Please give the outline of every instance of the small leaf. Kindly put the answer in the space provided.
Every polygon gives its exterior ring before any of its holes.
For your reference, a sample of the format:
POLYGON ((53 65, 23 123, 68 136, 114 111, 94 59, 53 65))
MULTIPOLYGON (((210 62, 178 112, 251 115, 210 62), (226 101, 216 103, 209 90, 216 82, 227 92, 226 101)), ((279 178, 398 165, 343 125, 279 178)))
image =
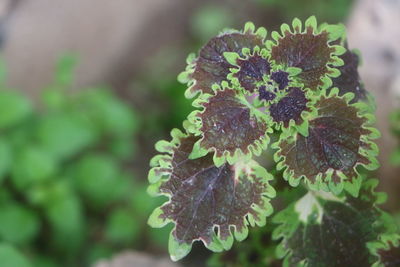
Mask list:
MULTIPOLYGON (((202 137, 195 146, 207 151, 215 151, 215 162, 219 167, 225 160, 232 164, 240 157, 245 155, 250 158, 251 154, 260 155, 261 151, 266 147, 269 141, 267 136, 272 130, 268 125, 266 115, 251 107, 243 96, 234 89, 224 88, 225 89, 215 91, 215 95, 208 95, 201 103, 197 100, 197 105, 204 109, 200 112, 195 113, 188 119, 198 124, 196 134, 202 137)), ((204 155, 205 153, 194 150, 194 153, 204 155)))
POLYGON ((37 215, 34 211, 27 208, 18 204, 9 203, 5 204, 1 204, 0 207, 0 236, 2 240, 18 245, 25 245, 33 241, 39 232, 40 223, 37 215))
POLYGON ((253 92, 257 87, 257 83, 263 82, 263 78, 265 75, 269 75, 271 70, 271 66, 267 58, 257 54, 248 56, 244 59, 238 58, 235 64, 238 68, 237 72, 232 75, 236 80, 239 85, 244 89, 249 92, 253 92))
POLYGON ((377 153, 377 146, 370 140, 377 137, 377 131, 366 127, 372 119, 365 115, 360 115, 363 106, 348 104, 349 99, 337 97, 334 93, 328 97, 323 96, 315 103, 317 114, 309 120, 308 136, 290 133, 282 135, 280 141, 273 146, 279 149, 274 158, 279 162, 278 169, 285 168, 284 177, 293 186, 297 186, 302 178, 314 189, 323 188, 339 194, 345 187, 345 189, 356 196, 361 182, 356 166, 362 165, 369 169, 375 169, 378 165, 375 157, 377 153))
POLYGON ((264 225, 266 216, 272 213, 272 207, 268 201, 275 196, 275 192, 268 182, 272 177, 267 171, 253 161, 238 163, 234 165, 225 164, 220 167, 215 167, 211 154, 193 161, 188 158, 194 144, 199 139, 191 135, 187 136, 180 132, 175 130, 172 135, 170 155, 168 159, 157 157, 158 165, 149 172, 149 180, 155 182, 150 187, 155 187, 159 194, 168 196, 170 200, 154 211, 149 220, 149 224, 154 227, 162 227, 172 221, 175 225, 170 237, 169 248, 172 260, 178 260, 188 254, 194 241, 200 240, 210 249, 214 251, 222 251, 231 247, 233 240, 233 233, 237 240, 242 240, 247 236, 248 230, 247 225, 264 225))
POLYGON ((253 32, 250 28, 246 28, 245 32, 238 32, 236 31, 223 33, 211 39, 199 52, 199 56, 190 62, 184 74, 179 75, 181 81, 187 81, 190 86, 186 93, 186 97, 191 98, 195 96, 198 92, 207 93, 213 93, 211 88, 214 83, 219 84, 224 80, 225 80, 230 71, 230 68, 235 67, 231 64, 230 64, 224 56, 224 53, 229 52, 234 52, 242 56, 242 48, 248 48, 252 50, 255 46, 262 46, 265 36, 253 32))
POLYGON ((32 105, 29 100, 20 94, 15 91, 0 90, 0 129, 3 129, 15 126, 23 120, 27 118, 27 116, 31 113, 32 109, 32 105))
POLYGON ((120 188, 125 185, 123 177, 119 171, 118 165, 115 159, 108 156, 110 155, 94 154, 88 154, 79 161, 72 178, 77 189, 88 201, 92 205, 98 208, 100 208, 117 200, 120 194, 120 188))
POLYGON ((0 243, 0 261, 3 267, 4 266, 9 266, 28 267, 32 267, 32 266, 27 257, 26 257, 19 251, 9 244, 2 242, 4 243, 0 243))
POLYGON ((279 100, 278 102, 270 105, 269 110, 272 119, 278 126, 282 125, 286 128, 288 128, 291 121, 297 125, 301 124, 304 121, 301 115, 305 111, 311 111, 307 106, 308 100, 304 92, 299 88, 290 88, 287 95, 279 100))
POLYGON ((16 153, 15 158, 13 162, 11 174, 11 180, 18 190, 22 191, 27 190, 31 186, 35 184, 39 184, 52 178, 57 171, 58 163, 48 152, 37 146, 27 146, 22 149, 16 153))
POLYGON ((334 41, 331 37, 330 31, 332 30, 328 25, 317 30, 315 17, 311 17, 306 21, 304 31, 297 25, 299 20, 292 22, 295 26, 292 32, 288 26, 281 32, 282 36, 276 33, 277 42, 269 41, 267 46, 271 48, 271 59, 277 64, 287 67, 294 67, 299 68, 303 71, 298 75, 298 79, 303 83, 306 88, 316 89, 323 84, 322 78, 326 76, 334 76, 338 72, 327 65, 339 66, 341 62, 336 56, 341 52, 334 47, 329 45, 329 42, 334 41))
POLYGON ((289 79, 289 73, 281 70, 279 70, 272 73, 270 78, 276 83, 277 83, 279 91, 280 90, 282 90, 288 86, 290 80, 289 79))
POLYGON ((124 245, 131 244, 138 239, 140 232, 140 225, 135 214, 131 210, 124 208, 119 208, 112 211, 107 220, 106 228, 105 233, 107 239, 114 244, 119 244, 124 245))
POLYGON ((358 198, 350 196, 337 197, 330 193, 322 192, 310 192, 274 217, 273 221, 280 224, 273 232, 273 239, 282 239, 282 243, 278 246, 277 253, 279 257, 285 258, 283 266, 324 266, 328 267, 341 266, 369 266, 377 259, 371 254, 368 243, 376 240, 381 234, 391 230, 392 226, 390 222, 385 219, 387 215, 378 208, 377 204, 382 202, 383 195, 372 192, 377 184, 377 180, 369 180, 364 183, 358 198))
POLYGON ((36 134, 41 146, 45 148, 50 154, 58 159, 66 159, 76 154, 89 146, 94 144, 97 140, 97 135, 94 130, 80 114, 54 113, 42 117, 42 118, 37 124, 36 134))

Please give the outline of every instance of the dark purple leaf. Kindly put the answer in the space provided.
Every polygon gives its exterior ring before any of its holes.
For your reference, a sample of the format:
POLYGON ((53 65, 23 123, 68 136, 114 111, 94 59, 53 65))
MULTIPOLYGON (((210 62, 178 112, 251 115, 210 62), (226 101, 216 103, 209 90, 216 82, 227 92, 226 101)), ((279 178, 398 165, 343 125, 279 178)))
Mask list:
POLYGON ((367 93, 364 87, 361 83, 360 78, 358 71, 359 59, 358 55, 354 53, 348 50, 344 54, 339 57, 344 61, 344 65, 338 68, 342 74, 336 78, 332 78, 333 83, 332 87, 337 87, 339 90, 339 94, 342 95, 349 92, 354 93, 355 96, 351 103, 354 103, 367 98, 367 93))
POLYGON ((300 124, 303 120, 301 116, 301 112, 309 110, 306 105, 308 101, 306 97, 304 92, 299 88, 290 88, 288 94, 276 103, 271 105, 269 109, 271 116, 275 122, 279 123, 283 123, 284 127, 288 127, 291 120, 293 120, 296 124, 300 124))
POLYGON ((263 39, 258 35, 251 33, 242 33, 236 32, 234 33, 228 33, 212 38, 200 51, 199 56, 195 61, 194 72, 189 76, 195 81, 194 85, 189 89, 193 94, 199 91, 205 93, 212 93, 211 86, 216 83, 219 84, 224 80, 226 80, 231 68, 235 67, 228 63, 224 57, 224 52, 235 52, 242 56, 242 48, 248 48, 252 50, 255 46, 263 46, 263 39))
POLYGON ((202 104, 204 110, 196 116, 202 121, 200 131, 203 137, 200 144, 202 148, 209 150, 215 150, 216 156, 221 158, 226 151, 232 157, 238 148, 245 154, 249 154, 251 146, 257 147, 264 142, 269 128, 264 120, 259 118, 252 114, 250 108, 241 102, 246 100, 238 98, 238 91, 229 88, 222 90, 218 90, 215 95, 209 98, 208 101, 202 104), (256 144, 258 142, 261 144, 256 144))
POLYGON ((267 92, 266 86, 261 86, 259 89, 259 100, 263 100, 270 101, 275 99, 276 98, 276 94, 272 92, 268 91, 267 92))
POLYGON ((216 167, 213 162, 212 154, 197 159, 191 160, 189 156, 198 137, 186 136, 179 139, 177 146, 171 146, 169 152, 171 156, 168 162, 168 167, 156 166, 153 173, 159 177, 158 191, 162 194, 168 195, 171 200, 160 207, 161 212, 157 213, 157 218, 152 220, 170 221, 174 222, 175 227, 172 233, 174 240, 180 247, 183 243, 190 246, 196 240, 201 240, 209 247, 217 236, 220 241, 229 243, 228 239, 232 241, 232 233, 243 238, 247 236, 247 227, 249 223, 246 218, 251 217, 253 221, 260 225, 265 223, 265 217, 273 211, 268 199, 274 196, 275 192, 268 182, 273 177, 254 161, 244 162, 234 165, 225 164, 220 167, 216 167))
POLYGON ((289 82, 289 73, 285 72, 286 71, 278 70, 280 71, 276 71, 271 74, 271 79, 277 83, 280 90, 282 90, 288 86, 289 82))
POLYGON ((286 166, 285 175, 287 179, 300 180, 303 176, 309 183, 314 184, 318 175, 322 175, 321 182, 328 183, 330 179, 327 179, 329 169, 333 171, 331 180, 335 185, 342 181, 344 175, 349 182, 358 176, 355 167, 361 164, 372 168, 376 168, 377 164, 374 157, 373 147, 371 142, 365 140, 365 137, 374 135, 369 128, 364 128, 367 122, 367 118, 358 115, 358 108, 348 105, 345 99, 336 97, 322 97, 315 105, 318 111, 318 117, 309 121, 309 135, 306 137, 298 133, 287 137, 281 140, 278 146, 280 150, 276 155, 283 158, 283 166, 286 166), (363 156, 366 150, 370 156, 363 156))
POLYGON ((281 246, 281 257, 285 257, 288 266, 297 266, 301 263, 312 267, 322 266, 326 267, 347 266, 371 266, 376 259, 369 250, 368 243, 377 240, 379 235, 389 230, 383 223, 384 214, 377 206, 378 197, 374 196, 373 189, 378 181, 370 180, 364 183, 358 198, 349 196, 340 199, 328 193, 316 194, 309 193, 273 218, 275 222, 280 224, 273 233, 275 239, 283 238, 281 246))
POLYGON ((253 93, 256 88, 256 84, 263 81, 263 76, 269 74, 271 69, 270 62, 269 64, 268 60, 259 55, 255 54, 257 55, 250 56, 246 59, 238 59, 237 64, 239 68, 239 71, 233 75, 238 79, 241 86, 246 90, 253 93))
POLYGON ((321 78, 330 72, 327 66, 327 64, 332 62, 331 54, 336 50, 328 45, 328 32, 324 31, 315 35, 313 32, 313 28, 309 25, 304 33, 292 33, 285 30, 283 38, 279 39, 278 44, 271 48, 271 59, 275 61, 278 64, 290 67, 296 67, 301 69, 302 71, 298 76, 307 88, 315 89, 322 84, 321 78))

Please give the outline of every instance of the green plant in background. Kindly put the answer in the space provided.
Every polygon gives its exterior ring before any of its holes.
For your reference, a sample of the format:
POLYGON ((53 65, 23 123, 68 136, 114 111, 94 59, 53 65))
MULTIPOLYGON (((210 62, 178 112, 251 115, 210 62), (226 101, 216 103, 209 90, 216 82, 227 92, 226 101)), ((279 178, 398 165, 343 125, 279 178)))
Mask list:
MULTIPOLYGON (((396 110, 390 114, 390 119, 391 129, 395 137, 400 137, 400 111, 396 110)), ((392 153, 391 158, 391 163, 395 165, 400 165, 400 149, 397 149, 392 153)), ((397 139, 400 141, 400 138, 397 139)))
POLYGON ((317 14, 321 18, 328 22, 335 23, 342 21, 347 18, 354 0, 327 0, 323 1, 315 0, 288 0, 284 1, 276 0, 256 0, 260 5, 269 8, 273 8, 277 10, 284 18, 289 19, 296 16, 302 19, 306 18, 312 14, 317 14))
POLYGON ((108 256, 122 249, 143 248, 143 243, 138 240, 148 237, 147 246, 157 246, 163 239, 163 233, 155 235, 148 231, 143 232, 147 216, 160 201, 147 197, 145 193, 145 185, 135 177, 131 164, 136 149, 135 136, 141 122, 136 114, 128 104, 121 101, 107 88, 92 88, 76 90, 70 90, 73 77, 74 58, 66 57, 61 60, 53 83, 43 91, 42 107, 37 108, 25 97, 14 90, 4 89, 0 90, 0 179, 2 183, 0 190, 0 261, 2 266, 87 266, 98 258, 108 256))
POLYGON ((378 181, 370 178, 370 171, 379 167, 376 158, 378 149, 372 140, 380 135, 371 125, 374 121, 374 103, 361 82, 357 71, 359 56, 348 48, 343 25, 317 24, 315 17, 310 17, 304 23, 294 18, 292 25, 282 24, 280 32, 272 32, 269 39, 265 28, 256 29, 252 23, 247 23, 243 31, 226 30, 210 40, 200 51, 198 56, 191 54, 188 59, 188 67, 177 79, 189 85, 184 96, 195 99, 192 104, 197 110, 193 111, 183 123, 184 132, 175 128, 171 133, 172 141, 159 141, 155 148, 161 153, 150 160, 149 193, 156 196, 163 195, 168 197, 168 201, 154 211, 148 220, 152 227, 162 227, 171 222, 174 226, 169 239, 169 252, 173 260, 179 260, 190 252, 193 242, 202 241, 207 248, 215 252, 230 250, 235 240, 242 241, 248 236, 249 226, 265 226, 269 215, 273 213, 273 207, 280 210, 271 221, 276 228, 265 230, 272 232, 272 239, 282 241, 276 248, 276 255, 261 256, 260 265, 282 259, 285 266, 299 265, 316 266, 367 266, 374 264, 378 266, 394 264, 398 258, 389 258, 399 250, 397 225, 392 218, 377 206, 385 201, 385 194, 374 192, 378 181), (266 155, 261 152, 275 150, 273 159, 277 166, 270 173, 258 163, 266 155), (281 198, 291 194, 291 202, 282 207, 272 200, 276 197, 281 198), (286 180, 288 185, 279 187, 277 179, 286 180), (270 144, 275 135, 277 140, 270 144))

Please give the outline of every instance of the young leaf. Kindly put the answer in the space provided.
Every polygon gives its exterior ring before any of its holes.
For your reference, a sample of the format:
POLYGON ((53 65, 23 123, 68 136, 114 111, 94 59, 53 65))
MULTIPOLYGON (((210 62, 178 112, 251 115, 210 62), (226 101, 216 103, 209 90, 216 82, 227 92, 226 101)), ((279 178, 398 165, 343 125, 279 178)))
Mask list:
POLYGON ((329 66, 338 66, 344 63, 336 56, 344 52, 344 48, 337 45, 332 47, 329 43, 339 38, 338 34, 334 34, 342 27, 339 25, 323 25, 318 28, 314 17, 310 17, 305 23, 305 28, 302 32, 302 26, 298 19, 293 21, 293 30, 285 23, 281 28, 281 34, 275 32, 271 34, 276 41, 270 41, 266 44, 271 50, 271 58, 276 64, 285 66, 299 68, 302 70, 298 77, 305 87, 315 90, 324 83, 322 79, 326 76, 336 77, 341 73, 329 66))
POLYGON ((275 159, 278 163, 277 168, 281 169, 285 168, 284 177, 293 186, 297 186, 302 178, 313 189, 323 189, 338 194, 344 189, 356 196, 361 182, 356 166, 361 165, 369 169, 375 169, 379 166, 376 159, 377 147, 371 140, 379 135, 376 130, 366 127, 372 121, 371 117, 361 113, 366 107, 362 104, 349 105, 350 95, 342 97, 337 96, 338 90, 333 90, 329 96, 323 96, 314 104, 317 112, 308 122, 308 136, 288 131, 282 135, 280 140, 273 146, 279 149, 275 155, 275 159))
POLYGON ((239 85, 244 89, 249 92, 253 92, 257 88, 257 84, 263 81, 263 76, 270 74, 271 66, 267 58, 266 58, 261 55, 255 53, 254 55, 250 55, 244 59, 238 58, 236 64, 238 68, 232 76, 236 79, 239 85))
POLYGON ((234 52, 242 56, 242 49, 245 48, 252 50, 257 46, 262 47, 266 34, 266 30, 261 28, 254 32, 254 25, 250 24, 246 24, 245 30, 243 32, 233 31, 225 32, 213 38, 201 49, 197 58, 196 59, 193 55, 188 57, 188 69, 179 75, 178 79, 184 83, 189 83, 189 87, 185 94, 187 98, 193 98, 198 92, 207 93, 211 93, 213 84, 219 84, 226 79, 230 71, 234 66, 230 64, 224 56, 224 52, 234 52))
POLYGON ((269 141, 267 134, 273 131, 269 125, 267 116, 248 104, 245 97, 236 90, 224 87, 217 89, 214 95, 203 95, 203 99, 201 98, 195 101, 194 105, 204 109, 201 111, 196 111, 189 116, 189 120, 195 123, 197 127, 196 135, 201 135, 202 138, 195 145, 192 156, 193 159, 195 154, 202 156, 209 151, 214 151, 214 161, 217 166, 221 166, 226 160, 231 164, 235 163, 240 157, 246 156, 250 158, 252 154, 259 155, 266 147, 269 141))
POLYGON ((278 89, 281 90, 282 90, 288 86, 290 80, 289 79, 289 73, 285 71, 279 70, 272 73, 270 77, 272 81, 273 80, 277 85, 278 83, 278 89))
POLYGON ((156 146, 159 151, 167 154, 156 156, 151 162, 154 167, 149 174, 149 179, 152 184, 148 191, 168 196, 169 201, 155 210, 149 219, 149 224, 154 227, 162 227, 171 222, 175 224, 170 236, 169 251, 173 260, 179 260, 189 253, 193 242, 200 239, 208 248, 214 251, 220 251, 231 248, 233 241, 233 233, 236 239, 240 241, 247 237, 248 230, 247 225, 264 225, 266 216, 272 213, 272 207, 269 202, 271 198, 275 196, 275 191, 267 182, 273 178, 267 171, 253 161, 238 163, 234 165, 225 164, 220 167, 216 167, 213 162, 212 156, 208 155, 194 160, 189 159, 192 148, 198 138, 192 135, 186 135, 175 129, 171 134, 174 139, 170 142, 161 142, 156 146))
POLYGON ((269 107, 269 111, 272 118, 274 122, 278 125, 283 124, 284 128, 288 128, 291 121, 297 125, 301 124, 304 121, 301 115, 305 111, 311 111, 307 106, 308 100, 306 97, 305 92, 298 88, 292 87, 294 88, 289 88, 287 95, 279 100, 278 102, 273 104, 269 107))
POLYGON ((272 221, 280 224, 273 232, 273 239, 282 239, 282 243, 277 247, 277 253, 280 258, 285 257, 284 266, 323 266, 327 267, 342 266, 369 266, 377 259, 371 252, 367 243, 377 240, 379 235, 392 229, 391 221, 387 220, 387 214, 383 213, 376 205, 384 201, 386 195, 373 192, 378 180, 369 180, 363 183, 359 199, 348 195, 339 198, 330 193, 311 191, 302 198, 275 216, 272 221))

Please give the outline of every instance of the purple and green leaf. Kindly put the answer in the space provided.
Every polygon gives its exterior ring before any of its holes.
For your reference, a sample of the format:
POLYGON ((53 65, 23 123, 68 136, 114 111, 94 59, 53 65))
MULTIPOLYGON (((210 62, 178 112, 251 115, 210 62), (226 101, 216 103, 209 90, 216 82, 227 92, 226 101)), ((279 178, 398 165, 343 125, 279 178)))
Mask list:
POLYGON ((187 69, 179 75, 178 79, 184 83, 188 83, 189 87, 185 94, 187 98, 193 98, 198 92, 205 93, 212 93, 212 86, 215 84, 219 84, 226 79, 231 70, 229 69, 235 67, 227 61, 224 56, 224 52, 234 52, 242 55, 243 47, 252 50, 257 46, 260 47, 264 45, 264 40, 266 37, 267 33, 264 28, 259 28, 256 32, 253 23, 247 23, 243 32, 233 31, 224 32, 213 38, 201 49, 197 58, 192 55, 189 56, 187 69))
POLYGON ((343 61, 337 57, 346 51, 344 48, 338 45, 330 45, 331 42, 339 38, 344 34, 343 26, 339 25, 330 25, 324 24, 318 27, 315 17, 311 17, 305 21, 305 29, 302 31, 302 23, 297 19, 293 20, 292 30, 288 24, 283 24, 281 28, 281 33, 273 32, 272 36, 275 41, 268 41, 266 46, 270 49, 271 55, 271 59, 276 65, 280 65, 287 67, 300 68, 301 72, 297 77, 299 82, 303 83, 306 88, 316 90, 327 82, 328 77, 337 77, 340 73, 337 69, 333 68, 342 65, 343 61))
POLYGON ((240 241, 247 237, 248 231, 248 226, 265 225, 266 217, 272 213, 272 207, 269 200, 275 196, 275 191, 268 183, 273 177, 254 161, 238 162, 234 165, 225 164, 219 167, 215 166, 211 155, 207 155, 201 158, 190 160, 189 156, 198 138, 192 135, 186 135, 175 129, 172 133, 173 139, 170 143, 163 141, 157 145, 158 151, 168 153, 156 157, 151 161, 154 168, 150 171, 149 180, 153 184, 149 187, 149 191, 159 195, 166 195, 170 200, 154 211, 149 220, 149 224, 154 227, 162 227, 170 222, 175 224, 170 236, 169 249, 172 260, 178 260, 188 254, 194 241, 200 240, 210 249, 214 251, 228 250, 232 246, 233 236, 240 241))
POLYGON ((237 59, 238 72, 232 74, 234 78, 236 78, 242 88, 249 92, 254 92, 260 82, 264 82, 263 81, 264 76, 269 75, 271 70, 271 66, 267 59, 260 55, 256 54, 248 56, 246 59, 237 59))
POLYGON ((229 88, 224 83, 223 88, 215 88, 215 95, 204 95, 195 101, 193 105, 202 108, 202 111, 196 111, 189 116, 190 121, 197 125, 197 129, 194 133, 202 138, 195 144, 191 158, 201 157, 209 152, 214 152, 214 162, 218 167, 227 161, 231 164, 235 163, 239 159, 243 157, 249 159, 254 155, 259 155, 267 146, 269 142, 268 134, 272 132, 268 116, 250 105, 245 98, 239 91, 229 88))
MULTIPOLYGON (((299 88, 293 87, 286 90, 288 91, 287 95, 282 98, 277 102, 270 105, 269 108, 269 113, 272 119, 276 124, 278 129, 281 126, 287 128, 290 126, 290 122, 295 125, 301 125, 304 121, 302 114, 306 111, 310 111, 310 108, 308 106, 309 101, 306 96, 305 92, 299 88)), ((306 125, 303 127, 307 127, 306 125)))
POLYGON ((378 194, 373 191, 377 184, 378 180, 369 180, 364 182, 358 198, 349 195, 337 197, 330 193, 322 192, 310 192, 284 210, 273 217, 274 222, 280 224, 273 233, 273 239, 283 239, 276 252, 280 258, 285 258, 283 266, 322 266, 326 267, 343 266, 369 266, 376 261, 376 257, 370 250, 369 243, 378 239, 381 234, 392 231, 392 221, 387 220, 387 214, 381 211, 376 205, 385 201, 385 194, 378 194))
POLYGON ((341 97, 337 96, 339 90, 335 89, 327 96, 323 95, 316 102, 314 106, 316 113, 310 116, 308 123, 308 136, 288 131, 281 135, 281 139, 273 147, 278 149, 274 158, 278 162, 277 169, 285 169, 284 176, 292 186, 297 186, 303 178, 312 189, 322 189, 338 194, 344 189, 357 196, 361 181, 357 168, 360 164, 370 170, 378 168, 376 157, 378 147, 370 140, 378 137, 379 133, 374 129, 367 127, 374 119, 363 111, 368 108, 362 103, 350 105, 351 97, 349 93, 341 97))
POLYGON ((385 234, 381 235, 378 241, 372 242, 369 245, 370 249, 374 255, 376 255, 378 259, 372 266, 375 267, 391 267, 400 266, 400 234, 397 228, 397 233, 393 233, 385 234))

